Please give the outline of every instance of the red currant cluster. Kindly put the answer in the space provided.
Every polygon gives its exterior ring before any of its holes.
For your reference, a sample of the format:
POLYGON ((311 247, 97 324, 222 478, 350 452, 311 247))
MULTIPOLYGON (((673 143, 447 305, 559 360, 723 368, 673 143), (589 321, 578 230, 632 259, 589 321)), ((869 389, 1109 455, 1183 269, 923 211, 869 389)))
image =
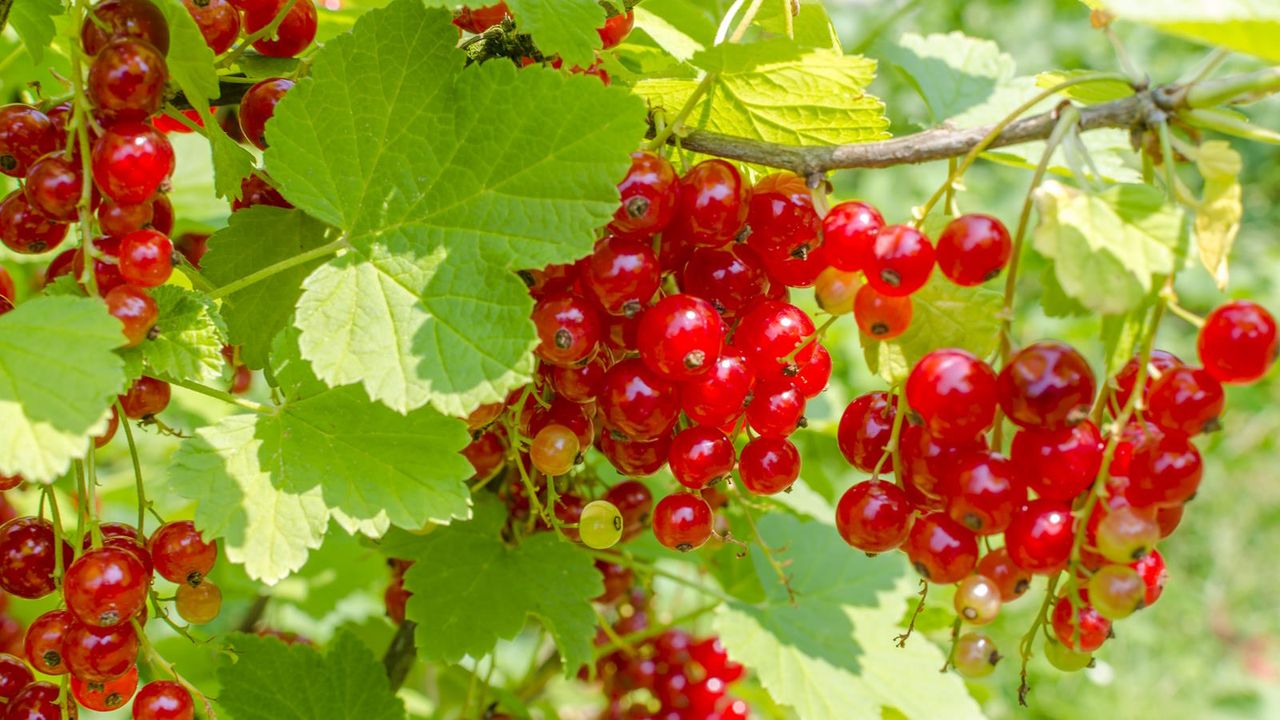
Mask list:
MULTIPOLYGON (((465 6, 455 14, 453 23, 461 32, 480 34, 510 18, 515 18, 504 1, 490 5, 473 8, 465 6)), ((628 36, 634 25, 634 11, 624 8, 622 0, 618 0, 616 8, 613 3, 604 3, 610 12, 603 26, 596 29, 602 43, 602 50, 608 50, 617 46, 628 36)), ((518 53, 516 59, 519 65, 523 67, 544 62, 556 69, 563 68, 563 59, 558 56, 544 58, 534 50, 532 54, 518 53)), ((570 68, 570 72, 595 76, 608 86, 612 80, 598 57, 592 64, 585 68, 575 65, 570 68)))
MULTIPOLYGON (((175 604, 178 614, 190 623, 205 624, 217 616, 221 605, 221 591, 206 577, 218 557, 216 545, 204 542, 190 521, 163 524, 146 542, 136 528, 122 523, 102 523, 95 533, 86 534, 79 557, 65 540, 58 541, 54 524, 41 518, 27 516, 12 519, 0 527, 0 589, 26 599, 42 599, 61 587, 61 608, 44 613, 29 625, 19 651, 26 663, 11 655, 0 656, 0 696, 9 701, 7 717, 61 719, 58 685, 32 682, 32 669, 49 676, 70 675, 73 696, 81 706, 98 711, 114 710, 130 700, 138 686, 137 658, 140 644, 139 633, 147 617, 146 604, 155 574, 178 585, 175 604), (22 715, 13 715, 17 707, 25 708, 22 715)), ((191 695, 176 683, 160 682, 144 686, 134 703, 133 716, 138 720, 193 718, 191 695)))
MULTIPOLYGON (((1165 565, 1155 545, 1174 531, 1200 483, 1203 463, 1192 438, 1215 429, 1224 405, 1223 383, 1247 383, 1261 377, 1277 355, 1276 324, 1268 312, 1255 304, 1238 300, 1218 308, 1207 318, 1198 340, 1200 367, 1189 366, 1170 353, 1154 350, 1146 363, 1134 357, 1097 396, 1093 372, 1079 352, 1060 342, 1037 342, 1013 354, 999 373, 966 351, 947 349, 930 352, 915 365, 905 385, 905 409, 882 391, 858 397, 846 408, 839 426, 839 446, 850 464, 874 477, 851 487, 840 499, 835 524, 848 544, 871 554, 900 548, 926 580, 941 584, 959 583, 954 602, 960 618, 976 626, 992 621, 1001 606, 1025 593, 1033 574, 1054 577, 1066 569, 1068 578, 1052 610, 1051 624, 1058 642, 1047 651, 1052 663, 1067 670, 1082 667, 1111 634, 1111 623, 1158 600, 1165 580, 1165 565), (1017 427, 1007 459, 985 433, 999 426, 1001 414, 1017 427), (901 486, 878 479, 880 471, 897 464, 901 486), (1104 412, 1116 419, 1107 435, 1097 425, 1104 412), (1002 535, 1004 543, 980 556, 980 549, 1002 535)), ((973 676, 987 674, 998 657, 991 639, 979 632, 960 637, 954 662, 959 670, 973 676)))

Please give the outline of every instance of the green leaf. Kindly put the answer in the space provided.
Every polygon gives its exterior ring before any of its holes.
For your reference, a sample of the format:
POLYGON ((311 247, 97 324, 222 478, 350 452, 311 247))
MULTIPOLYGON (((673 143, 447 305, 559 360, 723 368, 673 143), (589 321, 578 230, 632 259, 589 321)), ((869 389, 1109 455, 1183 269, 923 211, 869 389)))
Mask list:
POLYGON ((787 3, 764 3, 756 17, 755 23, 767 32, 792 37, 802 47, 827 49, 842 53, 839 37, 821 0, 800 0, 794 5, 787 3), (784 13, 789 13, 794 6, 798 11, 792 15, 789 24, 784 13))
POLYGON ((389 684, 383 664, 352 632, 344 630, 338 633, 324 654, 310 644, 287 644, 277 638, 235 633, 229 639, 235 661, 219 669, 218 678, 222 686, 218 703, 237 720, 403 720, 406 711, 389 684))
POLYGON ((1274 40, 1280 33, 1280 7, 1269 0, 1165 0, 1156 4, 1145 0, 1103 0, 1100 4, 1117 17, 1153 26, 1165 32, 1207 45, 1224 47, 1273 61, 1280 61, 1280 47, 1274 40))
POLYGON ((832 526, 773 513, 759 522, 763 537, 787 544, 782 558, 797 598, 793 606, 764 554, 753 551, 751 557, 768 599, 761 605, 734 601, 717 610, 713 626, 733 658, 749 667, 772 698, 804 718, 880 718, 883 709, 892 709, 906 718, 964 720, 983 716, 956 673, 939 673, 944 654, 924 637, 916 636, 903 648, 896 647, 892 640, 903 603, 916 585, 900 555, 870 558, 847 547, 832 526))
POLYGON ((538 49, 545 55, 559 54, 568 65, 588 66, 593 62, 596 50, 600 49, 602 43, 596 29, 604 25, 606 14, 603 8, 593 0, 506 0, 520 32, 531 34, 538 49))
POLYGON ((192 105, 198 107, 200 102, 220 96, 219 82, 214 65, 214 55, 204 40, 199 28, 181 0, 156 0, 156 4, 167 18, 170 35, 170 47, 166 60, 170 79, 180 87, 192 105))
POLYGON ((255 158, 249 151, 231 138, 211 114, 205 116, 205 126, 214 128, 208 132, 208 138, 214 171, 215 191, 218 196, 230 200, 238 199, 241 194, 241 182, 252 173, 256 166, 255 158))
POLYGON ((253 53, 245 53, 235 63, 246 76, 256 79, 263 79, 275 77, 291 77, 297 74, 300 61, 296 58, 275 58, 253 53))
POLYGON ((1047 316, 1057 318, 1089 315, 1090 310, 1066 294, 1059 283, 1052 262, 1048 262, 1040 275, 1042 292, 1040 302, 1047 316))
MULTIPOLYGON (((1134 95, 1134 89, 1126 83, 1114 80, 1108 80, 1072 86, 1059 91, 1059 94, 1086 105, 1099 104, 1117 100, 1134 95)), ((1035 79, 1036 86, 1042 89, 1048 89, 1079 76, 1092 73, 1086 70, 1070 70, 1066 71, 1049 71, 1038 74, 1035 79)))
POLYGON ((264 442, 255 436, 257 419, 250 415, 236 415, 197 430, 194 437, 183 442, 174 457, 169 470, 169 482, 174 491, 196 503, 195 523, 207 536, 223 538, 223 550, 230 561, 243 565, 250 578, 272 585, 303 566, 310 550, 320 547, 329 519, 329 511, 318 487, 300 494, 277 488, 258 458, 264 442))
POLYGON ((225 364, 221 351, 227 331, 214 304, 202 295, 173 285, 164 285, 151 290, 150 294, 157 304, 160 317, 155 329, 158 334, 138 347, 122 351, 127 363, 147 368, 150 374, 205 383, 215 382, 224 376, 225 364))
POLYGON ((980 358, 989 356, 996 348, 1003 299, 1000 293, 982 286, 963 287, 952 284, 936 271, 926 285, 911 296, 913 308, 912 320, 906 332, 892 341, 876 341, 863 336, 864 352, 871 369, 891 384, 903 381, 916 361, 932 350, 943 348, 958 348, 967 350, 980 358))
POLYGON ((0 408, 0 475, 21 475, 29 481, 49 482, 67 471, 72 460, 85 457, 90 438, 106 430, 110 404, 124 388, 123 362, 112 350, 125 342, 120 323, 107 313, 105 305, 96 299, 65 297, 34 298, 0 317, 0 408))
POLYGON ((1105 360, 1108 377, 1115 375, 1134 354, 1145 326, 1146 312, 1146 304, 1137 310, 1123 315, 1105 315, 1102 319, 1102 339, 1105 350, 1105 360))
MULTIPOLYGON (((794 60, 763 63, 749 70, 724 73, 694 108, 689 121, 691 126, 742 137, 796 145, 821 145, 878 140, 888 137, 888 121, 881 101, 865 91, 875 76, 876 61, 859 56, 848 56, 825 50, 811 50, 794 60)), ((694 80, 679 78, 662 78, 640 81, 634 90, 653 105, 673 114, 681 108, 698 83, 694 80)))
MULTIPOLYGON (((202 261, 204 275, 216 285, 221 286, 326 243, 327 226, 299 211, 263 206, 254 206, 232 214, 227 227, 214 234, 208 241, 208 253, 202 261)), ((250 367, 261 368, 266 365, 273 339, 287 323, 302 292, 302 280, 324 260, 317 260, 275 274, 268 280, 251 285, 224 300, 223 310, 232 343, 241 346, 241 358, 250 367)))
POLYGON ((995 42, 969 37, 960 32, 923 36, 913 33, 905 33, 896 44, 887 48, 885 58, 904 72, 929 107, 934 123, 942 122, 986 102, 1000 86, 1013 78, 1016 68, 1012 57, 1000 51, 995 42))
POLYGON ((57 0, 21 0, 12 3, 9 9, 8 22, 21 39, 32 59, 38 64, 42 61, 45 49, 52 45, 56 30, 54 18, 64 13, 63 4, 57 0))
POLYGON ((635 30, 648 35, 662 49, 680 61, 688 61, 699 51, 711 46, 716 32, 718 19, 708 8, 695 0, 647 0, 634 7, 635 30))
POLYGON ((168 136, 175 152, 176 166, 170 181, 169 199, 179 211, 177 220, 179 231, 188 227, 204 232, 224 225, 228 214, 228 204, 223 200, 219 200, 215 191, 215 184, 218 174, 212 161, 208 140, 196 133, 173 133, 168 136))
POLYGON ((1197 149, 1196 164, 1204 180, 1203 198, 1195 214, 1194 228, 1197 251, 1203 265, 1214 279, 1219 289, 1225 289, 1229 281, 1228 258, 1239 230, 1243 212, 1242 189, 1239 178, 1242 167, 1242 157, 1225 141, 1214 140, 1202 143, 1197 149))
POLYGON ((762 65, 795 61, 804 55, 805 51, 793 41, 786 38, 776 38, 754 43, 726 43, 710 47, 695 54, 690 63, 708 72, 741 73, 753 70, 762 65))
POLYGON ((1183 231, 1183 212, 1166 203, 1162 191, 1146 185, 1118 185, 1098 194, 1088 194, 1055 182, 1047 182, 1035 192, 1040 219, 1034 237, 1036 251, 1052 259, 1056 279, 1064 292, 1087 308, 1105 314, 1122 314, 1137 308, 1152 289, 1155 278, 1173 272, 1183 231))
POLYGON ((596 619, 590 600, 602 591, 602 583, 589 554, 549 532, 525 536, 516 548, 505 546, 500 533, 506 518, 506 509, 492 499, 477 500, 474 519, 419 536, 395 532, 387 538, 384 549, 388 556, 416 561, 405 575, 405 588, 412 593, 407 605, 407 617, 419 623, 416 636, 420 654, 431 660, 455 662, 467 654, 478 658, 492 649, 498 640, 514 638, 525 625, 527 615, 535 617, 551 633, 564 660, 566 676, 571 676, 591 658, 596 619))
POLYGON ((302 350, 320 378, 332 385, 361 382, 372 397, 402 412, 430 403, 447 414, 463 415, 482 402, 496 401, 529 378, 536 335, 528 317, 532 302, 512 270, 567 261, 589 252, 596 228, 608 221, 617 204, 616 184, 645 128, 640 102, 619 88, 606 88, 593 78, 497 63, 464 69, 448 13, 425 9, 416 0, 400 0, 360 18, 351 34, 337 38, 314 56, 313 71, 282 100, 273 119, 272 145, 266 152, 267 166, 296 207, 347 232, 353 251, 320 267, 307 280, 296 312, 302 350))

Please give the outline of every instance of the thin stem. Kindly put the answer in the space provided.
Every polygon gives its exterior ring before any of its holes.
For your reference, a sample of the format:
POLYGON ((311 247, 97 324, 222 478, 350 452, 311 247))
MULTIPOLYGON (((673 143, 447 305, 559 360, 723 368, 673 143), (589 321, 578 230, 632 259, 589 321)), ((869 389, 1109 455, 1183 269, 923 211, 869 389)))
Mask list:
POLYGON ((349 246, 346 237, 342 236, 337 240, 270 265, 208 293, 211 299, 219 299, 235 293, 284 271, 292 268, 335 253, 349 246))
POLYGON ((129 422, 118 399, 115 404, 117 413, 124 431, 129 449, 135 476, 136 491, 138 506, 138 517, 137 530, 141 536, 146 537, 144 528, 146 512, 148 506, 138 452, 129 422))
POLYGON ((595 648, 594 655, 597 659, 613 652, 662 634, 671 628, 684 625, 722 606, 719 602, 703 606, 674 618, 670 622, 652 625, 641 630, 621 636, 617 636, 615 631, 612 636, 617 637, 616 641, 611 639, 609 643, 595 648))
POLYGON ((53 576, 56 588, 61 588, 61 583, 64 570, 63 545, 65 537, 55 491, 52 485, 47 485, 43 488, 45 497, 49 505, 56 541, 54 547, 55 560, 53 572, 53 576))
POLYGON ((1055 596, 1056 587, 1061 575, 1061 571, 1050 578, 1047 585, 1044 598, 1031 626, 1020 642, 1020 684, 1018 694, 1019 702, 1023 707, 1027 705, 1026 698, 1029 688, 1027 677, 1027 668, 1032 652, 1037 631, 1045 622, 1050 605, 1055 596))
POLYGON ((728 41, 731 43, 737 43, 741 41, 758 12, 763 5, 764 0, 752 0, 752 4, 748 8, 730 36, 728 41))
POLYGON ((96 470, 96 449, 94 439, 89 439, 89 450, 85 458, 87 495, 81 499, 87 507, 86 512, 89 519, 88 527, 92 540, 92 547, 99 548, 104 544, 97 514, 96 489, 97 485, 96 470))
POLYGON ((952 625, 950 636, 950 642, 949 649, 940 672, 944 673, 953 665, 962 623, 962 620, 958 615, 952 625))
POLYGON ((900 487, 903 483, 902 479, 899 447, 901 431, 907 412, 905 400, 905 393, 903 387, 899 386, 895 392, 895 413, 888 445, 888 452, 882 453, 871 473, 874 480, 879 478, 885 463, 889 458, 893 459, 893 469, 896 482, 900 487))
POLYGON ((782 13, 784 18, 785 30, 786 36, 790 39, 794 39, 794 18, 792 12, 792 0, 774 0, 781 3, 783 7, 782 13))
POLYGON ((895 637, 895 642, 898 648, 904 648, 911 635, 913 634, 915 625, 918 618, 924 610, 930 585, 924 578, 920 578, 919 583, 920 589, 918 593, 918 601, 907 628, 905 632, 895 637))
POLYGON ((250 410, 263 414, 272 415, 276 414, 277 409, 248 399, 236 396, 228 392, 189 381, 164 376, 159 378, 173 385, 250 410))
POLYGON ((1221 48, 1215 48, 1206 55, 1204 59, 1183 78, 1179 80, 1179 85, 1194 85, 1203 81, 1226 60, 1230 57, 1231 51, 1221 48))
POLYGON ((216 720, 216 715, 211 703, 193 684, 188 681, 156 650, 147 637, 144 628, 136 618, 131 620, 140 644, 141 651, 152 665, 171 677, 194 697, 199 699, 202 703, 209 720, 216 720))
POLYGON ((759 531, 753 516, 745 504, 740 506, 743 514, 747 521, 766 560, 777 576, 781 585, 786 590, 790 604, 796 605, 796 596, 790 582, 790 577, 786 574, 783 564, 777 561, 767 543, 759 531))
POLYGON ((77 206, 77 216, 81 239, 81 245, 85 260, 80 280, 87 287, 90 297, 98 297, 98 292, 94 259, 98 256, 97 247, 92 243, 93 234, 91 222, 92 214, 92 195, 93 189, 89 135, 89 123, 93 122, 90 106, 85 89, 82 53, 80 49, 79 39, 85 15, 83 0, 76 0, 72 6, 72 20, 71 27, 73 42, 70 51, 71 79, 73 94, 70 132, 78 146, 80 161, 81 193, 77 206))
POLYGON ((1169 312, 1199 329, 1205 325, 1205 319, 1202 317, 1184 308, 1173 299, 1169 297, 1166 308, 1169 312))
POLYGON ((675 133, 679 130, 697 105, 718 77, 718 72, 708 72, 695 87, 675 117, 659 131, 648 145, 648 149, 656 150, 666 144, 675 133))
POLYGON ((784 364, 789 365, 793 363, 798 354, 823 337, 828 329, 842 316, 839 315, 832 315, 819 326, 814 332, 804 339, 804 341, 785 356, 779 359, 784 364))
POLYGON ((245 37, 241 43, 218 62, 218 67, 230 67, 254 43, 264 38, 273 36, 282 22, 295 5, 298 0, 287 0, 270 23, 257 31, 245 37))
POLYGON ((733 602, 732 598, 722 592, 690 580, 680 575, 661 569, 655 565, 636 562, 632 557, 620 553, 607 551, 590 551, 593 557, 615 564, 622 565, 636 571, 660 577, 697 591, 726 603, 733 602))

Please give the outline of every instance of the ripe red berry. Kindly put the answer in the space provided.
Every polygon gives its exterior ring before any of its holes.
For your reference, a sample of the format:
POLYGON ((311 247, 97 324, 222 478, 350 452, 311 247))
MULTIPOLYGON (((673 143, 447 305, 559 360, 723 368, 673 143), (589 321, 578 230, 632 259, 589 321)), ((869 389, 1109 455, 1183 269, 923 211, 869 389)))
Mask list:
POLYGON ((609 314, 635 316, 646 306, 657 290, 661 280, 658 260, 650 245, 638 240, 610 236, 599 241, 583 266, 582 277, 583 282, 609 314))
POLYGON ((657 154, 646 151, 636 151, 631 154, 631 165, 626 176, 618 186, 621 197, 621 204, 608 228, 615 235, 639 239, 647 238, 665 229, 674 216, 676 206, 678 176, 669 162, 657 154))
POLYGON ((652 519, 655 537, 663 546, 683 552, 687 552, 702 546, 711 536, 713 528, 713 513, 707 502, 697 495, 690 493, 674 493, 663 498, 654 509, 652 519))
POLYGON ((1093 374, 1086 360, 1073 348, 1061 342, 1045 341, 1028 346, 1014 354, 1002 370, 998 379, 999 402, 1002 408, 1011 421, 1023 428, 1057 429, 1070 426, 1086 418, 1093 398, 1095 383, 1093 374))
POLYGON ((148 542, 148 549, 153 560, 156 572, 169 581, 177 583, 197 584, 212 570, 217 558, 217 545, 211 542, 205 542, 191 520, 167 523, 155 531, 148 542))
POLYGON ((168 405, 171 393, 170 384, 147 376, 143 376, 134 381, 125 395, 120 396, 119 400, 127 418, 138 420, 153 416, 163 411, 168 405))
POLYGON ((692 380, 709 373, 719 356, 724 339, 725 329, 719 315, 711 304, 693 295, 679 294, 666 297, 644 312, 641 317, 637 335, 642 359, 653 372, 670 381, 680 382, 692 380))
POLYGON ((994 422, 996 402, 996 376, 989 366, 965 350, 943 349, 930 352, 918 361, 909 375, 905 388, 907 402, 911 409, 920 416, 929 434, 942 442, 958 443, 970 440, 986 430, 994 422))
POLYGON ((226 0, 183 0, 185 7, 196 23, 206 43, 215 55, 220 55, 230 49, 240 34, 241 24, 240 10, 226 0))
POLYGON ((680 484, 692 490, 700 490, 707 485, 728 475, 733 469, 736 459, 736 451, 731 440, 721 431, 713 427, 697 426, 682 430, 673 437, 670 447, 668 461, 673 475, 680 484))
POLYGON ((0 173, 12 177, 23 178, 33 163, 42 156, 57 149, 60 135, 49 117, 31 106, 19 104, 0 105, 0 173))
POLYGON ((1033 573, 1042 574, 1052 574, 1066 567, 1074 540, 1074 523, 1070 508, 1066 503, 1042 498, 1031 501, 1015 512, 1011 522, 1005 533, 1006 548, 1012 561, 1020 567, 1033 573))
POLYGON ((680 231, 696 244, 711 247, 719 247, 738 235, 745 224, 749 207, 749 189, 737 168, 724 160, 710 159, 696 164, 679 181, 676 217, 672 227, 683 226, 680 231))
POLYGON ((92 7, 93 19, 86 19, 81 28, 81 42, 86 55, 95 55, 113 39, 122 38, 133 38, 147 41, 163 54, 167 54, 170 44, 168 23, 162 11, 151 0, 105 0, 92 7))
POLYGON ((161 680, 149 683, 141 688, 137 693, 133 703, 133 720, 194 720, 194 706, 190 693, 177 682, 161 680))
POLYGON ((1071 501, 1091 486, 1101 466, 1104 444, 1098 428, 1086 419, 1073 427, 1054 430, 1023 429, 1017 432, 1012 442, 1011 459, 1030 490, 1035 491, 1038 496, 1063 501, 1071 501))
POLYGON ((136 347, 146 340, 157 319, 158 308, 154 300, 143 290, 130 285, 123 285, 108 292, 105 299, 109 313, 121 322, 124 335, 127 340, 125 347, 136 347))
POLYGON ((935 260, 933 247, 928 238, 916 229, 906 225, 895 225, 882 228, 877 235, 863 269, 869 284, 882 294, 896 297, 910 295, 925 285, 931 275, 935 260))
POLYGON ((90 682, 104 682, 123 676, 135 663, 140 642, 132 624, 124 623, 110 627, 100 628, 77 622, 71 625, 64 636, 64 658, 71 675, 90 682))
MULTIPOLYGON (((315 38, 318 24, 317 11, 312 0, 296 0, 272 36, 265 37, 253 43, 253 48, 265 56, 280 58, 294 57, 307 48, 315 38)), ((246 35, 254 34, 270 24, 284 7, 286 0, 269 0, 253 3, 244 9, 244 31, 246 35)))
POLYGON ((740 321, 733 340, 734 345, 739 349, 756 376, 762 379, 775 379, 794 375, 802 365, 811 360, 817 343, 813 341, 815 329, 812 321, 805 312, 788 303, 775 301, 764 301, 755 305, 740 321), (795 357, 787 359, 793 352, 795 357))
POLYGON ((905 540, 910 529, 913 509, 905 493, 894 484, 878 480, 869 480, 851 486, 840 498, 835 513, 836 527, 843 539, 851 546, 870 554, 885 552, 899 547, 905 540))
POLYGON ((12 251, 23 254, 38 254, 54 249, 63 242, 69 227, 48 217, 31 205, 22 190, 14 190, 0 204, 0 240, 12 251))
POLYGON ((1052 625, 1056 636, 1062 644, 1073 650, 1086 653, 1095 652, 1105 641, 1111 633, 1111 623, 1089 604, 1087 591, 1080 589, 1077 607, 1073 608, 1070 597, 1065 594, 1059 597, 1052 613, 1052 625))
POLYGON ((822 222, 814 208, 812 196, 804 180, 793 173, 783 172, 764 176, 752 188, 747 221, 751 230, 747 238, 748 244, 763 256, 768 255, 803 257, 797 252, 808 253, 822 244, 820 233, 822 222))
POLYGON ((603 499, 614 505, 623 517, 624 526, 622 540, 626 541, 636 536, 648 524, 653 505, 652 493, 641 481, 629 480, 618 483, 605 492, 603 499))
POLYGON ((989 535, 1001 532, 1008 527, 1014 512, 1026 502, 1026 488, 1016 475, 1013 465, 1000 454, 983 451, 964 454, 957 459, 945 480, 942 488, 949 515, 954 520, 980 535, 989 535))
POLYGON ((43 674, 56 676, 65 674, 69 671, 63 659, 63 643, 64 635, 72 624, 76 622, 73 615, 68 610, 53 610, 43 614, 32 621, 27 630, 24 641, 24 654, 31 666, 43 674))
POLYGON ((1140 560, 1128 566, 1136 570, 1143 581, 1146 589, 1144 599, 1144 606, 1150 606, 1156 602, 1162 594, 1167 578, 1167 570, 1165 562, 1158 550, 1153 550, 1140 560))
POLYGON ((650 440, 668 432, 674 424, 680 409, 679 389, 653 372, 640 359, 628 359, 616 364, 606 373, 603 387, 597 401, 600 416, 608 427, 615 429, 634 439, 650 440))
POLYGON ((474 34, 478 34, 489 28, 502 22, 506 17, 510 16, 510 12, 505 2, 498 2, 493 4, 474 8, 465 5, 454 15, 453 24, 463 30, 474 34))
POLYGON ((634 13, 630 9, 624 12, 612 15, 606 19, 605 24, 597 30, 602 42, 602 49, 610 49, 621 43, 631 31, 634 24, 634 13))
POLYGON ((173 230, 175 219, 172 203, 164 192, 157 192, 151 200, 153 210, 151 228, 168 236, 173 230))
MULTIPOLYGON (((103 194, 119 203, 132 204, 144 202, 152 198, 160 186, 174 168, 174 151, 167 138, 161 133, 145 123, 123 122, 109 126, 93 145, 92 168, 94 181, 103 194)), ((153 218, 153 226, 160 230, 159 223, 153 218)), ((153 207, 153 215, 158 209, 153 207)))
POLYGON ((823 272, 829 268, 825 250, 822 246, 813 247, 804 245, 790 251, 780 247, 761 247, 756 244, 755 248, 771 285, 777 287, 805 288, 814 286, 823 272))
POLYGON ((58 686, 44 681, 29 683, 14 696, 7 706, 6 719, 11 717, 17 720, 62 720, 62 708, 59 702, 60 692, 58 686))
POLYGON ((909 327, 913 314, 913 305, 910 297, 895 297, 882 294, 869 284, 860 287, 855 296, 853 310, 856 321, 862 333, 875 340, 888 340, 902 335, 909 327))
POLYGON ((787 439, 776 437, 757 437, 746 444, 741 451, 739 459, 739 475, 743 486, 749 491, 758 495, 772 495, 789 488, 799 476, 801 465, 801 458, 798 449, 787 439))
POLYGON ((89 96, 96 109, 115 121, 141 121, 158 112, 163 103, 165 86, 168 79, 168 71, 163 54, 147 41, 130 38, 112 40, 99 52, 90 66, 87 87, 89 96))
POLYGON ((861 271, 867 266, 876 237, 884 226, 884 220, 878 210, 869 204, 857 201, 848 201, 833 206, 823 220, 823 245, 826 249, 827 259, 833 267, 850 272, 861 271))
POLYGON ((546 296, 538 302, 533 311, 532 318, 541 341, 536 349, 542 359, 555 365, 572 366, 589 359, 598 347, 603 331, 599 314, 594 305, 583 298, 566 292, 546 296))
POLYGON ((619 473, 628 477, 645 477, 657 472, 667 463, 671 438, 669 434, 664 433, 651 440, 629 439, 625 434, 609 431, 602 434, 599 444, 600 451, 619 473))
POLYGON ((101 627, 109 627, 127 622, 143 610, 150 583, 144 567, 134 554, 116 547, 101 547, 84 553, 72 563, 63 580, 63 596, 68 607, 81 623, 101 627))
POLYGON ((1266 309, 1255 303, 1247 301, 1233 301, 1218 307, 1210 313, 1200 331, 1197 343, 1198 353, 1205 370, 1223 383, 1250 383, 1260 378, 1274 361, 1280 348, 1277 341, 1277 328, 1274 318, 1266 309))
POLYGON ((31 685, 34 679, 31 669, 17 657, 8 653, 0 653, 0 699, 12 706, 14 699, 26 688, 31 685))
POLYGON ((802 365, 792 381, 805 399, 813 399, 822 393, 827 387, 832 371, 832 361, 829 351, 820 343, 815 342, 815 349, 813 357, 806 363, 802 365))
POLYGON ((240 197, 233 201, 231 206, 233 212, 249 207, 261 205, 290 209, 295 207, 286 200, 280 192, 258 173, 254 173, 241 181, 240 197))
POLYGON ((80 162, 72 161, 65 153, 53 152, 41 157, 31 165, 26 175, 25 194, 29 205, 51 219, 66 222, 76 220, 83 187, 80 162))
POLYGON ((956 284, 963 286, 974 286, 995 278, 1009 261, 1012 245, 1008 231, 998 219, 985 214, 965 214, 951 221, 938 237, 936 252, 938 267, 946 277, 956 284))
MULTIPOLYGON (((1115 390, 1109 405, 1113 415, 1117 415, 1128 404, 1136 382, 1139 369, 1139 358, 1135 356, 1124 365, 1114 378, 1115 390)), ((1166 372, 1183 364, 1177 356, 1162 350, 1154 349, 1149 356, 1148 371, 1145 377, 1142 396, 1145 400, 1154 381, 1166 372)))
POLYGON ((724 249, 697 248, 690 254, 680 274, 680 286, 684 292, 693 293, 709 302, 724 316, 733 317, 760 297, 764 292, 768 282, 762 263, 756 254, 749 248, 743 245, 735 245, 724 249))
POLYGON ((599 353, 596 357, 582 365, 568 368, 554 365, 544 366, 550 381, 558 396, 575 403, 583 403, 592 402, 602 389, 604 376, 609 366, 604 353, 599 353))
POLYGON ((292 80, 277 77, 262 80, 253 85, 244 95, 238 108, 238 118, 240 127, 245 138, 260 149, 266 149, 265 127, 268 121, 273 117, 277 104, 294 85, 292 80))
POLYGON ((149 201, 136 204, 121 204, 111 200, 105 200, 99 204, 96 213, 99 225, 103 233, 110 236, 121 237, 131 232, 143 229, 153 221, 153 203, 149 201))
MULTIPOLYGON (((55 589, 53 574, 55 566, 55 538, 52 523, 33 517, 19 517, 10 520, 0 527, 0 588, 13 595, 29 599, 36 599, 46 596, 55 589)), ((73 557, 71 546, 63 541, 62 558, 64 568, 70 565, 73 557)))
MULTIPOLYGON (((891 396, 883 391, 876 391, 856 397, 846 408, 841 417, 837 432, 838 445, 844 456, 853 467, 863 472, 873 472, 884 454, 891 450, 888 446, 895 414, 895 408, 891 396)), ((892 460, 886 460, 884 468, 892 471, 892 460)))
POLYGON ((1129 482, 1125 489, 1125 497, 1135 506, 1170 506, 1183 504, 1194 496, 1202 478, 1203 466, 1200 454, 1194 445, 1183 435, 1170 433, 1134 449, 1128 475, 1129 482))
POLYGON ((1214 431, 1219 428, 1219 417, 1225 405, 1225 395, 1221 384, 1205 369, 1183 367, 1171 368, 1150 387, 1146 418, 1166 432, 1188 435, 1214 431))
POLYGON ((173 270, 172 260, 173 246, 168 237, 154 230, 138 230, 121 238, 119 252, 119 266, 120 272, 127 282, 143 287, 155 287, 167 281, 173 270))
POLYGON ((752 399, 746 410, 746 419, 753 430, 760 435, 783 437, 789 436, 804 423, 805 399, 793 382, 785 379, 758 383, 754 390, 752 399))
POLYGON ((740 351, 733 347, 726 347, 710 371, 701 377, 681 385, 681 406, 684 413, 695 423, 718 427, 741 417, 754 384, 754 377, 740 351))
POLYGON ((978 558, 977 535, 954 521, 944 513, 935 512, 916 518, 902 547, 919 574, 931 583, 948 584, 957 582, 971 573, 976 566, 978 558))
POLYGON ((1006 548, 1002 547, 987 552, 980 560, 976 569, 977 573, 993 581, 999 590, 1002 602, 1011 602, 1025 593, 1031 584, 1032 574, 1028 571, 1021 568, 1012 561, 1006 548))
POLYGON ((0 296, 12 302, 16 295, 16 287, 13 279, 6 267, 0 266, 0 296))

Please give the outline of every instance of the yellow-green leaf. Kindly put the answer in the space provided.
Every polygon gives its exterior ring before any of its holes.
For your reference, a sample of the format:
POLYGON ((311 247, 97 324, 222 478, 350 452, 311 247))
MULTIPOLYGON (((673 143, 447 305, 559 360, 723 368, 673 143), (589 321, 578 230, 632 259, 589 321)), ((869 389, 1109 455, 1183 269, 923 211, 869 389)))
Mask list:
POLYGON ((1241 156, 1225 141, 1209 141, 1201 144, 1196 160, 1198 168, 1204 179, 1203 199, 1196 213, 1194 225, 1196 245, 1201 262, 1214 279, 1220 290, 1228 284, 1228 257, 1239 229, 1243 210, 1241 198, 1243 192, 1238 178, 1242 167, 1241 156))

